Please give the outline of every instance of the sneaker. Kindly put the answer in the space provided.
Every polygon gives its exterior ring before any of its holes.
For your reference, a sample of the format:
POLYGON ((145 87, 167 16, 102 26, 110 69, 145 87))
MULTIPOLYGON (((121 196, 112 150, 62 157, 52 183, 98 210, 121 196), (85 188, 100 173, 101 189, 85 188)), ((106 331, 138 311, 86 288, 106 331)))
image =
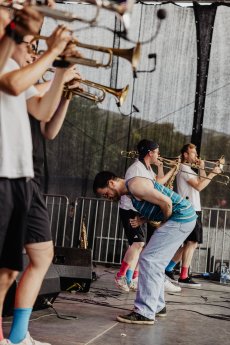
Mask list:
POLYGON ((8 339, 4 339, 0 341, 0 345, 8 345, 12 344, 8 339))
POLYGON ((169 279, 169 280, 173 282, 177 282, 177 279, 175 278, 174 271, 166 271, 165 269, 165 274, 169 279))
POLYGON ((165 292, 181 292, 181 287, 177 285, 175 285, 167 278, 165 278, 164 284, 164 288, 165 292))
POLYGON ((165 306, 162 310, 156 313, 156 317, 166 317, 167 315, 166 307, 165 306))
POLYGON ((139 314, 134 311, 127 315, 122 315, 117 316, 117 320, 120 322, 132 324, 139 324, 144 325, 142 324, 150 325, 154 324, 154 322, 155 320, 150 319, 139 314))
MULTIPOLYGON (((26 338, 19 343, 17 344, 20 345, 50 345, 52 344, 42 342, 35 340, 30 336, 29 332, 27 332, 26 338)), ((11 344, 10 342, 9 344, 11 344)))
POLYGON ((136 279, 133 279, 129 285, 128 285, 130 290, 137 292, 135 291, 137 291, 138 279, 139 278, 134 278, 136 279))
POLYGON ((127 280, 125 276, 120 276, 120 277, 116 275, 115 278, 115 282, 117 286, 117 287, 126 292, 129 292, 129 287, 127 283, 127 280))
POLYGON ((194 279, 193 281, 191 277, 188 277, 184 279, 179 278, 178 281, 179 285, 186 287, 196 288, 201 287, 201 284, 194 281, 194 279))

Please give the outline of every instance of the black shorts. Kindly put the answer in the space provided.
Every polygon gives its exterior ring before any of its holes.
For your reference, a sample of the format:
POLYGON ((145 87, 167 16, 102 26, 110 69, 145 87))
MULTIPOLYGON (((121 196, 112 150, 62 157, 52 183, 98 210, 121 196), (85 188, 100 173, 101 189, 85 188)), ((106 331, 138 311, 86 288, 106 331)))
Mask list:
POLYGON ((25 244, 37 243, 44 242, 52 240, 50 228, 50 224, 49 217, 45 201, 39 187, 35 181, 31 180, 33 191, 32 199, 27 221, 27 228, 26 233, 25 244))
POLYGON ((199 244, 203 243, 203 231, 201 219, 202 213, 201 211, 197 211, 197 217, 198 215, 196 222, 195 227, 191 233, 190 234, 185 241, 185 244, 187 241, 198 242, 199 244))
POLYGON ((32 187, 31 180, 27 182, 25 178, 15 179, 0 178, 0 267, 18 271, 23 270, 22 254, 25 238, 28 212, 30 207, 32 196, 32 187))
POLYGON ((132 228, 130 224, 129 220, 136 217, 141 215, 139 213, 132 210, 128 210, 122 209, 120 207, 119 212, 124 229, 126 237, 127 237, 129 245, 131 245, 135 242, 145 242, 145 231, 143 226, 139 226, 138 228, 132 228))

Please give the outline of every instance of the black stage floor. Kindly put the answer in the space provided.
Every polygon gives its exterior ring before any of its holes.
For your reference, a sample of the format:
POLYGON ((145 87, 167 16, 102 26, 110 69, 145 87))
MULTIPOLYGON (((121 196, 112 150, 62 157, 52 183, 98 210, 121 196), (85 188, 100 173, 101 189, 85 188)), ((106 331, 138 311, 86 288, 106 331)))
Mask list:
MULTIPOLYGON (((30 333, 35 339, 57 345, 86 345, 90 344, 99 345, 140 345, 172 345, 176 344, 185 345, 203 345, 230 344, 230 285, 223 285, 205 280, 200 280, 202 287, 198 289, 183 288, 181 293, 166 294, 168 316, 163 319, 158 318, 154 325, 132 325, 116 322, 116 315, 124 313, 133 308, 134 293, 121 293, 114 285, 115 269, 98 266, 95 270, 99 278, 91 284, 89 293, 72 292, 74 293, 61 292, 51 308, 35 311, 32 314, 30 325, 30 333), (65 315, 66 319, 58 318, 56 312, 60 315, 65 315), (67 319, 71 316, 77 318, 67 319)), ((9 331, 11 316, 3 319, 5 335, 9 331)))

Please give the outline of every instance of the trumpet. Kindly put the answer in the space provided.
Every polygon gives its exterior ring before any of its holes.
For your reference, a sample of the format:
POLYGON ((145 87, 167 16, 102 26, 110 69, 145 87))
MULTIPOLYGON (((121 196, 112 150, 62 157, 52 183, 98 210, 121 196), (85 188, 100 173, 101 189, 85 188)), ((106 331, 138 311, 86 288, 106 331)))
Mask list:
MULTIPOLYGON (((72 41, 73 45, 74 44, 78 47, 96 51, 109 54, 107 62, 103 63, 97 60, 85 58, 75 57, 67 57, 67 58, 59 56, 56 61, 67 63, 78 64, 97 68, 101 67, 106 68, 111 67, 112 61, 113 56, 117 56, 123 58, 127 60, 131 63, 133 70, 135 73, 140 57, 140 43, 138 42, 135 47, 127 49, 112 48, 94 45, 87 44, 79 42, 75 37, 72 41)), ((45 41, 49 38, 47 36, 35 35, 31 42, 32 43, 40 39, 45 41)))
POLYGON ((138 158, 139 156, 138 152, 133 150, 134 151, 121 151, 121 156, 127 158, 132 158, 130 159, 138 158))
MULTIPOLYGON (((30 2, 31 6, 40 13, 47 17, 53 18, 53 19, 65 21, 70 22, 77 21, 92 25, 96 24, 99 13, 102 8, 111 11, 115 12, 120 20, 124 23, 125 32, 129 28, 130 24, 130 14, 135 0, 127 0, 121 4, 117 4, 113 2, 106 0, 85 0, 81 2, 87 3, 96 6, 96 11, 94 15, 91 19, 83 18, 77 16, 67 11, 60 10, 48 7, 44 4, 40 4, 46 1, 32 0, 30 2)), ((21 10, 23 7, 26 0, 4 0, 0 6, 9 8, 15 10, 21 10)), ((77 3, 82 1, 80 0, 75 2, 77 3)))
POLYGON ((113 88, 106 86, 87 80, 78 80, 81 84, 89 86, 100 91, 101 95, 99 96, 81 89, 82 88, 75 88, 71 89, 68 85, 68 83, 64 88, 64 93, 67 98, 71 98, 73 94, 74 95, 77 95, 84 98, 94 101, 96 103, 101 103, 105 99, 106 93, 109 93, 116 97, 116 98, 118 102, 117 104, 120 108, 124 102, 128 93, 129 85, 126 85, 124 88, 120 89, 113 88))
MULTIPOLYGON (((188 166, 194 169, 205 170, 203 171, 209 170, 213 170, 215 166, 219 166, 222 171, 223 172, 219 174, 215 174, 217 175, 219 179, 214 180, 214 182, 226 185, 228 185, 230 178, 228 175, 224 174, 223 173, 225 164, 225 160, 224 156, 221 156, 220 159, 219 159, 215 161, 208 161, 204 160, 205 163, 211 163, 212 165, 212 167, 205 167, 204 169, 199 167, 199 165, 195 163, 191 163, 181 162, 181 164, 188 166)), ((169 167, 173 165, 171 164, 177 164, 176 161, 177 159, 178 161, 178 157, 168 158, 163 157, 159 157, 158 159, 163 162, 163 166, 165 167, 169 167)), ((206 179, 211 180, 213 180, 206 176, 202 176, 202 179, 206 179)), ((183 172, 183 170, 180 171, 183 172)))
MULTIPOLYGON (((57 20, 61 20, 69 22, 78 21, 92 25, 96 23, 99 13, 101 6, 101 1, 99 0, 94 0, 94 5, 96 5, 96 12, 92 19, 85 19, 77 16, 67 11, 60 10, 52 8, 48 6, 39 4, 39 1, 33 0, 31 2, 30 0, 30 5, 37 11, 47 17, 49 17, 57 20)), ((9 0, 4 0, 0 5, 0 7, 5 7, 14 10, 21 10, 24 6, 26 0, 17 0, 13 1, 9 0)))

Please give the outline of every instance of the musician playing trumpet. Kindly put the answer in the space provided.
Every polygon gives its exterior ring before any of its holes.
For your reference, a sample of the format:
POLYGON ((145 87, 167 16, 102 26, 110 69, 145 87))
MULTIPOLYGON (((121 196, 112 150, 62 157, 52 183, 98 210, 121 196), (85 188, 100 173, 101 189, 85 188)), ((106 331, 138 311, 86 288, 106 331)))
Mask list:
POLYGON ((209 185, 209 184, 214 177, 222 172, 221 167, 217 163, 209 174, 207 175, 205 171, 204 161, 198 158, 196 147, 193 143, 188 143, 181 148, 181 165, 178 173, 176 177, 177 185, 177 192, 184 198, 190 201, 196 212, 198 217, 196 223, 195 228, 185 241, 183 246, 176 253, 169 264, 166 268, 166 274, 173 280, 175 280, 173 270, 176 264, 182 260, 181 272, 178 281, 181 286, 198 287, 201 285, 194 281, 188 274, 189 267, 191 263, 194 252, 198 245, 203 242, 203 232, 201 218, 201 211, 200 192, 209 185), (195 166, 198 167, 198 174, 191 169, 195 166))

